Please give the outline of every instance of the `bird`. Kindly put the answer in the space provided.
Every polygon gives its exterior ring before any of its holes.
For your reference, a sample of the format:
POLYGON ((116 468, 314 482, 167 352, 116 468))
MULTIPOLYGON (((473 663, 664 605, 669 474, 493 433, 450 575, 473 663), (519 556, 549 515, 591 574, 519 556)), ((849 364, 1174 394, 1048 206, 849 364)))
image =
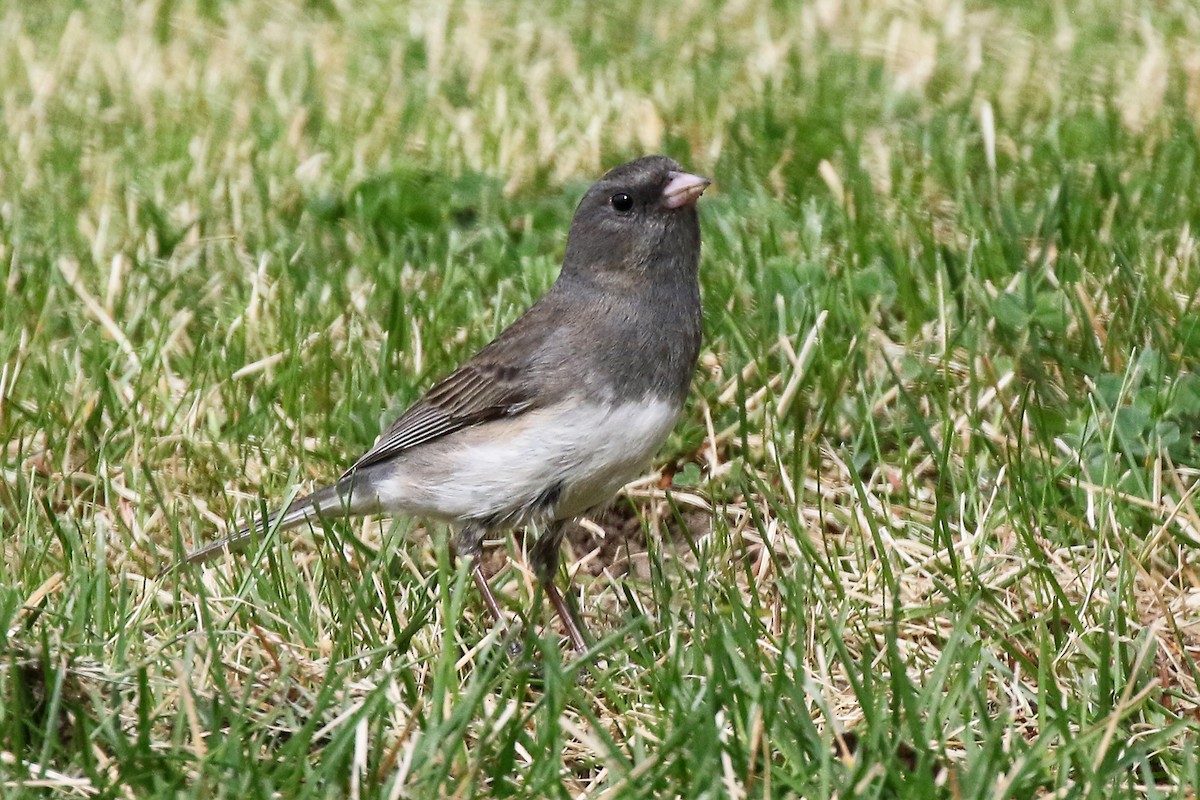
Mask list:
POLYGON ((245 546, 254 534, 335 518, 398 513, 450 524, 452 555, 469 560, 472 577, 492 618, 504 628, 503 615, 481 567, 482 542, 490 533, 526 529, 537 536, 526 556, 578 654, 588 649, 582 625, 569 610, 555 584, 566 523, 605 504, 648 466, 683 412, 701 346, 702 322, 699 270, 701 235, 696 203, 712 181, 685 170, 669 157, 651 154, 610 169, 586 191, 573 214, 560 273, 547 292, 482 350, 435 384, 384 431, 373 446, 333 483, 184 556, 183 564, 197 564, 245 546))

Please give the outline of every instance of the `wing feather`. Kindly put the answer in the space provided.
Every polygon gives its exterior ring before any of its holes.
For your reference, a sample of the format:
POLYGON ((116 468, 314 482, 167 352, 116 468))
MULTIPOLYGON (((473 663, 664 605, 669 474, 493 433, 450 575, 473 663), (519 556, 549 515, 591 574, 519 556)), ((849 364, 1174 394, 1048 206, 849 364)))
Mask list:
POLYGON ((510 417, 531 409, 544 399, 538 377, 530 367, 549 330, 531 324, 545 303, 538 303, 511 327, 468 362, 436 384, 385 431, 373 447, 342 476, 386 460, 402 452, 471 426, 502 417, 510 417))

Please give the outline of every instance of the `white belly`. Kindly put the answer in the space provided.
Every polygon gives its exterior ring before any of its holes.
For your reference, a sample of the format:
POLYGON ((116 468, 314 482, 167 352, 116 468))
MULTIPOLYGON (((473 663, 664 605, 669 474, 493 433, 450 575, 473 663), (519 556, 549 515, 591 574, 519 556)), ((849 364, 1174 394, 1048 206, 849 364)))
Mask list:
POLYGON ((508 517, 516 526, 531 521, 529 513, 553 486, 560 488, 548 511, 552 520, 571 518, 611 498, 622 486, 638 476, 659 449, 677 420, 679 408, 666 401, 627 402, 612 406, 581 400, 575 407, 532 410, 513 419, 492 422, 464 430, 400 456, 391 475, 375 484, 383 509, 453 520, 508 517))

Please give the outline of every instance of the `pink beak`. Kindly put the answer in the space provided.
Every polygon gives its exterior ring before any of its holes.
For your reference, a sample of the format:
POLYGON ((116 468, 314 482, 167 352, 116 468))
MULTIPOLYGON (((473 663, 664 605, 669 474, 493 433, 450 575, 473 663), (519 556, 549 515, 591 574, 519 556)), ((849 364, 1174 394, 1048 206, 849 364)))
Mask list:
POLYGON ((669 209, 676 209, 688 205, 693 205, 711 183, 709 179, 701 176, 684 172, 673 171, 668 173, 669 180, 662 190, 662 204, 669 209))

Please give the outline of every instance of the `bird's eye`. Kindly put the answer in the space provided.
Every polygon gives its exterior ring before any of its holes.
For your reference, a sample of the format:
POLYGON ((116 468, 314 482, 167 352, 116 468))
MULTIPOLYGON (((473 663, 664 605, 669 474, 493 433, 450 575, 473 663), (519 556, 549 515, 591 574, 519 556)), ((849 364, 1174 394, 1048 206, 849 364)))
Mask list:
POLYGON ((616 193, 610 199, 610 203, 615 210, 619 213, 626 213, 632 210, 634 203, 632 198, 626 193, 616 193))

